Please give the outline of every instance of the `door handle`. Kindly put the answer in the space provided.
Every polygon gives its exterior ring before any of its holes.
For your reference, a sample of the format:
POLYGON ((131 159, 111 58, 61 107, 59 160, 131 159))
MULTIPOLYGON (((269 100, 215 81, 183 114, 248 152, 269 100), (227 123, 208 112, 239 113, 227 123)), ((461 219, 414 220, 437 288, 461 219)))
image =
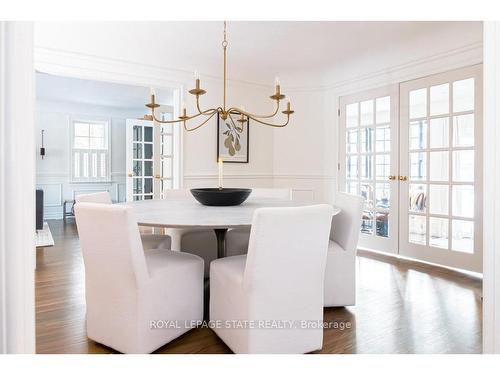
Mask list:
POLYGON ((396 180, 396 176, 395 175, 391 175, 387 178, 389 178, 389 180, 394 181, 392 180, 396 180))
POLYGON ((128 173, 128 177, 133 177, 133 174, 132 173, 128 173))
POLYGON ((158 174, 154 176, 156 179, 160 179, 162 177, 158 174))
POLYGON ((399 180, 402 181, 407 181, 408 177, 407 179, 407 176, 399 176, 399 180))

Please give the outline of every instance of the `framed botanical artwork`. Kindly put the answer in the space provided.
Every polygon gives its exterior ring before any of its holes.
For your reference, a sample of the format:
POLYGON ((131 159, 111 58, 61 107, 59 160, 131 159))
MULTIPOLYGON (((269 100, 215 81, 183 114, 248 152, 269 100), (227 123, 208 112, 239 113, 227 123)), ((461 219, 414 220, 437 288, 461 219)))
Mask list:
POLYGON ((235 120, 233 124, 230 118, 224 120, 219 116, 217 120, 217 160, 222 159, 223 162, 236 163, 248 163, 249 159, 249 120, 243 124, 235 120))

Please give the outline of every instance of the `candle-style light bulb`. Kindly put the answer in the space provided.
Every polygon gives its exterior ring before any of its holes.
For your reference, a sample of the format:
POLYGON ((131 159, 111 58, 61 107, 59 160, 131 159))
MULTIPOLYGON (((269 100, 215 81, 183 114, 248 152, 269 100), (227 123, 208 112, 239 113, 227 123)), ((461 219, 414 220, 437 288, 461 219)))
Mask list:
POLYGON ((150 93, 151 95, 155 95, 155 91, 153 87, 150 88, 150 93))
POLYGON ((199 90, 200 88, 200 76, 198 70, 195 70, 194 74, 195 82, 195 86, 196 90, 199 90))
POLYGON ((275 93, 276 95, 280 95, 281 94, 280 81, 279 77, 277 75, 275 78, 275 93))
POLYGON ((182 117, 187 117, 187 113, 185 103, 183 100, 181 103, 181 107, 182 117))
POLYGON ((218 187, 221 191, 223 188, 223 161, 221 157, 219 157, 218 160, 218 187))

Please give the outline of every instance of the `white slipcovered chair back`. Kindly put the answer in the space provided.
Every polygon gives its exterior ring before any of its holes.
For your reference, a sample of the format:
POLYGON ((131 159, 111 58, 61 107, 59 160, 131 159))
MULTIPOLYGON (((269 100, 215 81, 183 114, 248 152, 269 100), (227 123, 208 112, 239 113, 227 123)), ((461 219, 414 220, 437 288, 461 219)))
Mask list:
POLYGON ((191 192, 190 194, 190 189, 168 189, 163 192, 164 199, 172 199, 181 198, 192 197, 191 192))
POLYGON ((105 205, 97 203, 79 202, 75 208, 75 214, 85 267, 86 281, 86 290, 88 314, 98 314, 98 311, 92 311, 93 307, 98 310, 98 303, 91 302, 101 300, 103 296, 117 302, 117 314, 120 308, 128 309, 126 300, 135 294, 129 292, 134 290, 147 281, 148 277, 146 262, 137 224, 131 208, 119 205, 105 205))
POLYGON ((328 245, 332 208, 328 205, 316 205, 306 207, 272 208, 263 208, 255 211, 249 242, 249 246, 242 287, 249 293, 249 305, 253 309, 254 319, 278 318, 283 319, 300 319, 305 316, 311 319, 322 319, 324 273, 328 245))
POLYGON ((330 234, 330 239, 336 242, 347 252, 355 252, 357 247, 362 217, 362 213, 364 201, 362 197, 344 193, 338 193, 337 198, 335 202, 335 206, 341 209, 341 212, 333 217, 330 234))
POLYGON ((91 203, 112 204, 111 196, 110 196, 109 192, 105 191, 104 192, 100 192, 88 194, 77 195, 75 198, 76 203, 86 202, 91 203))
POLYGON ((271 188, 253 188, 249 199, 276 199, 291 200, 291 189, 271 188))

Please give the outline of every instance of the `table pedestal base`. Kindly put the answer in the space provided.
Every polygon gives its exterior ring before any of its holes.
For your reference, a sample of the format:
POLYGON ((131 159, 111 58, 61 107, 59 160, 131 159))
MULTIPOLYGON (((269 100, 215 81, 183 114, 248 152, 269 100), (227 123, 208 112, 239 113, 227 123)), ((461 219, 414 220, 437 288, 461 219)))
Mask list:
POLYGON ((226 257, 226 236, 228 229, 214 229, 215 234, 217 239, 217 259, 221 258, 226 257))

